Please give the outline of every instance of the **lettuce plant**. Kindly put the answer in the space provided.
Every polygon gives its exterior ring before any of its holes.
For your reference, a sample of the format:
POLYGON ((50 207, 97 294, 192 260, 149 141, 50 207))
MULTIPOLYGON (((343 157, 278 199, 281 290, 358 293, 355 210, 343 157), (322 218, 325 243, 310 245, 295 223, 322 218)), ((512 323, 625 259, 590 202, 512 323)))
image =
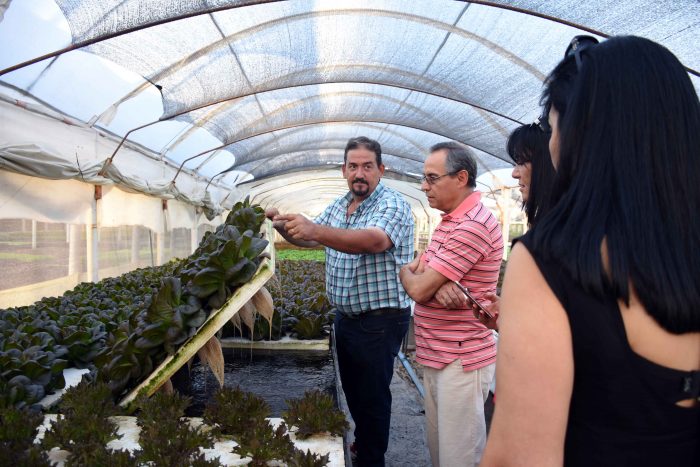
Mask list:
POLYGON ((167 394, 161 392, 148 399, 140 401, 141 411, 137 422, 141 429, 139 440, 141 450, 138 454, 139 464, 148 465, 177 467, 202 466, 214 466, 221 465, 216 461, 207 461, 199 447, 208 448, 213 448, 213 438, 201 427, 194 428, 183 417, 185 410, 190 402, 189 398, 181 396, 177 393, 167 394))
POLYGON ((294 446, 287 432, 287 427, 284 423, 280 423, 274 430, 267 420, 263 420, 250 424, 247 428, 237 439, 238 444, 232 451, 242 457, 251 457, 251 462, 247 465, 258 467, 267 466, 269 461, 276 460, 288 460, 294 453, 294 446))
MULTIPOLYGON (((112 451, 105 446, 110 441, 117 438, 117 427, 108 417, 119 413, 112 400, 110 389, 104 384, 84 381, 77 385, 67 390, 61 400, 59 408, 61 413, 56 421, 52 422, 42 441, 43 448, 48 451, 55 447, 71 452, 65 465, 70 466, 101 465, 101 461, 112 458, 112 451)), ((125 458, 132 458, 129 454, 123 453, 117 456, 122 462, 125 458)))
POLYGON ((37 434, 38 428, 44 418, 40 413, 5 405, 0 405, 0 465, 7 466, 19 466, 47 467, 51 465, 45 452, 33 442, 37 434))
POLYGON ((300 439, 304 439, 318 433, 329 432, 334 435, 341 435, 350 427, 343 413, 337 409, 334 401, 330 395, 324 393, 317 389, 306 391, 302 398, 289 400, 286 401, 288 409, 282 413, 282 417, 288 425, 297 427, 296 437, 300 439))
POLYGON ((203 416, 205 422, 210 425, 216 427, 217 432, 226 435, 239 436, 246 432, 250 426, 264 422, 271 412, 270 408, 266 401, 252 393, 244 391, 239 387, 229 388, 224 387, 217 392, 213 400, 205 409, 203 416))

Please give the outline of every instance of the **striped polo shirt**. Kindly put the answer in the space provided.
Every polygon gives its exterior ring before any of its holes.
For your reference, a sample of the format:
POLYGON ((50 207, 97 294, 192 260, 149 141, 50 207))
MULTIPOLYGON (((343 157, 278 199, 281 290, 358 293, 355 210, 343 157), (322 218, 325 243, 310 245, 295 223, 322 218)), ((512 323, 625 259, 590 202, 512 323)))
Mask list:
MULTIPOLYGON (((459 281, 478 300, 487 292, 495 292, 503 253, 503 242, 500 226, 493 214, 480 201, 480 192, 473 192, 453 211, 443 215, 422 258, 426 265, 451 280, 459 281)), ((470 309, 445 309, 436 300, 432 299, 425 303, 416 303, 414 314, 417 362, 439 370, 457 359, 461 360, 464 371, 476 370, 495 362, 496 348, 492 332, 477 320, 470 309)))

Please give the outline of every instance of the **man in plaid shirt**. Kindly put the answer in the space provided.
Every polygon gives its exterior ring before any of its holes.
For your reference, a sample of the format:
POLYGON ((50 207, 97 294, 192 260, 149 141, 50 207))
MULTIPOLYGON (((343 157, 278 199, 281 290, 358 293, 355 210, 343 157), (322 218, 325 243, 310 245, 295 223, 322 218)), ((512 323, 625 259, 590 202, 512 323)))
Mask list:
POLYGON ((400 194, 382 184, 380 180, 384 172, 379 143, 366 137, 351 138, 346 146, 342 171, 351 191, 331 204, 313 222, 299 214, 281 215, 274 208, 266 210, 266 215, 274 221, 277 230, 291 243, 301 247, 326 246, 326 287, 329 300, 336 310, 335 337, 341 381, 355 425, 355 444, 358 464, 362 466, 383 466, 389 435, 391 408, 390 384, 393 373, 394 360, 407 329, 410 317, 410 301, 398 278, 400 268, 412 260, 414 223, 410 207, 400 194))

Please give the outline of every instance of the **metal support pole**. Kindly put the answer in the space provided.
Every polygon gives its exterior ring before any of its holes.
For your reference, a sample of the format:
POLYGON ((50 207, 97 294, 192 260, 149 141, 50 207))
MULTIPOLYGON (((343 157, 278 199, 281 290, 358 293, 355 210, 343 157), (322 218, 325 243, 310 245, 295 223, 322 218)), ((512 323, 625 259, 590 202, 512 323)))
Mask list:
POLYGON ((36 249, 37 245, 37 221, 32 219, 31 224, 31 241, 32 249, 36 249))
POLYGON ((91 205, 91 224, 86 225, 87 247, 87 277, 90 282, 97 282, 99 279, 99 262, 98 253, 99 241, 98 218, 98 213, 99 201, 102 196, 102 187, 96 184, 94 192, 94 196, 91 205))

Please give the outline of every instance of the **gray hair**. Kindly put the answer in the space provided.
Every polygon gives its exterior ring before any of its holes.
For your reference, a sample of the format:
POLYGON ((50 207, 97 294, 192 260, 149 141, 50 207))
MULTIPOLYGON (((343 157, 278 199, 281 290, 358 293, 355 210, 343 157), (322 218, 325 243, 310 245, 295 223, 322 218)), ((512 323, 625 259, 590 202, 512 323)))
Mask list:
POLYGON ((435 144, 430 149, 430 153, 442 150, 446 150, 447 154, 446 165, 446 169, 448 173, 456 173, 462 170, 466 170, 468 174, 468 186, 472 188, 476 188, 477 165, 471 150, 461 144, 450 141, 435 144))

